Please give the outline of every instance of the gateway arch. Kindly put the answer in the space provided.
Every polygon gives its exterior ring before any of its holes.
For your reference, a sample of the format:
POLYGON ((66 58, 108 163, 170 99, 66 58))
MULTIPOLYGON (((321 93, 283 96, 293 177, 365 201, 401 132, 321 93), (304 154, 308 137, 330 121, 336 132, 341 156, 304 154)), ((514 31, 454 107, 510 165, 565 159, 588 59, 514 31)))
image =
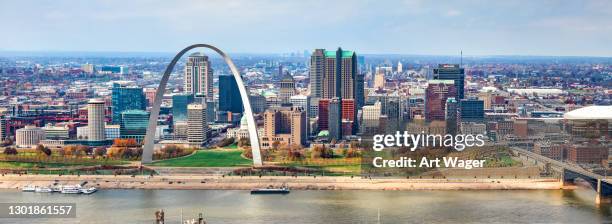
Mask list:
POLYGON ((155 134, 162 100, 170 74, 178 61, 182 56, 190 50, 201 47, 211 49, 221 55, 229 67, 236 81, 241 96, 248 127, 250 141, 254 166, 262 166, 262 161, 261 157, 259 139, 257 134, 256 125, 248 95, 242 79, 235 65, 228 55, 219 49, 211 45, 205 44, 195 44, 187 47, 182 50, 175 56, 167 67, 164 73, 159 86, 156 91, 153 107, 152 107, 144 144, 142 159, 143 164, 151 163, 154 147, 155 134))

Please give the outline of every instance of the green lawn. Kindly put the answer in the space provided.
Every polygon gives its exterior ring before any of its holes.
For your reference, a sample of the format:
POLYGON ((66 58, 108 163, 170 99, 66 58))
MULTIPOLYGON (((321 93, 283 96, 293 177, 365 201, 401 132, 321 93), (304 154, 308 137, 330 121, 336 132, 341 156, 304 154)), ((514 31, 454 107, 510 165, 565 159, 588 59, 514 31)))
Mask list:
POLYGON ((180 167, 224 167, 247 166, 251 166, 253 161, 241 157, 242 150, 201 150, 193 154, 188 156, 154 162, 152 165, 155 166, 180 167))
POLYGON ((65 167, 84 166, 107 165, 118 165, 127 164, 127 162, 121 161, 102 161, 104 160, 98 161, 92 160, 92 161, 73 163, 67 162, 69 163, 64 163, 58 162, 60 163, 34 162, 29 162, 7 161, 0 161, 0 168, 60 168, 65 167))
POLYGON ((238 149, 238 147, 237 143, 233 143, 227 146, 223 147, 225 149, 238 149))

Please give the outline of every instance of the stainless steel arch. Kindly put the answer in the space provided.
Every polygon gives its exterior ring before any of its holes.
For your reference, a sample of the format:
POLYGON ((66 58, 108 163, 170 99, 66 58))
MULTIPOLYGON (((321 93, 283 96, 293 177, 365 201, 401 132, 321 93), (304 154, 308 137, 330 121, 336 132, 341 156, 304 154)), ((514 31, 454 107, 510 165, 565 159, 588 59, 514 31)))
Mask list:
POLYGON ((259 139, 257 134, 256 125, 253 115, 251 106, 245 86, 237 68, 229 56, 219 49, 211 45, 205 44, 195 44, 189 46, 182 50, 175 56, 167 67, 164 73, 159 86, 156 92, 153 106, 151 110, 149 122, 145 138, 144 149, 143 147, 142 163, 144 164, 152 162, 152 158, 154 147, 155 132, 157 127, 157 122, 159 115, 161 103, 166 87, 169 76, 178 60, 188 51, 199 47, 211 49, 221 55, 229 67, 236 81, 241 96, 248 127, 254 166, 259 166, 263 165, 261 157, 259 139))

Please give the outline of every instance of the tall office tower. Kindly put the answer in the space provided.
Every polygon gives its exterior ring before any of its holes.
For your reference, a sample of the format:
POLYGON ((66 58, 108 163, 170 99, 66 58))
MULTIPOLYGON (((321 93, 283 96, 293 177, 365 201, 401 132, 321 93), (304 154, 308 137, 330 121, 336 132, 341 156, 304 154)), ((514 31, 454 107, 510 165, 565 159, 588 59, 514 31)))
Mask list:
MULTIPOLYGON (((211 122, 212 123, 217 121, 216 117, 217 109, 217 102, 212 101, 208 101, 205 103, 206 107, 207 116, 206 118, 207 122, 211 122)), ((230 120, 233 121, 231 122, 238 124, 239 121, 242 116, 237 115, 240 113, 231 113, 230 111, 230 114, 235 115, 235 118, 230 120)))
POLYGON ((89 141, 101 141, 106 140, 105 131, 105 106, 104 101, 96 99, 91 99, 88 103, 88 137, 89 141))
POLYGON ((458 103, 456 99, 452 97, 449 97, 446 102, 445 109, 446 132, 447 134, 456 135, 458 132, 458 125, 460 121, 458 119, 459 116, 458 111, 458 103))
POLYGON ((196 146, 201 146, 207 139, 208 125, 206 119, 207 114, 206 111, 206 107, 202 104, 198 103, 188 104, 187 139, 190 144, 196 146))
POLYGON ((365 104, 365 74, 363 73, 357 73, 355 77, 355 94, 356 108, 358 109, 362 108, 365 104))
POLYGON ((283 68, 282 64, 279 64, 277 74, 278 76, 276 77, 283 77, 283 68))
POLYGON ((213 70, 207 56, 198 52, 197 52, 190 55, 187 62, 185 66, 184 91, 191 94, 199 94, 204 95, 207 100, 212 101, 213 99, 213 70))
POLYGON ((328 128, 330 140, 331 139, 341 140, 343 135, 342 130, 342 104, 341 100, 337 98, 334 98, 329 101, 328 110, 329 115, 328 116, 328 128))
POLYGON ((430 80, 428 86, 426 90, 426 96, 425 115, 427 121, 441 120, 445 120, 445 105, 448 98, 453 97, 457 97, 456 89, 454 85, 456 83, 452 80, 430 80))
POLYGON ((278 107, 269 109, 264 112, 264 128, 262 137, 260 135, 262 148, 269 148, 273 146, 274 142, 277 142, 281 144, 305 146, 307 138, 307 121, 305 112, 300 108, 278 107))
POLYGON ((464 68, 460 68, 460 65, 456 64, 440 64, 438 67, 434 69, 433 80, 453 80, 455 88, 457 91, 457 100, 459 101, 464 98, 464 93, 465 77, 464 68))
POLYGON ((341 102, 341 119, 343 124, 342 133, 344 135, 351 135, 356 133, 358 128, 358 123, 356 118, 357 114, 356 101, 355 99, 342 99, 341 102))
POLYGON ((134 86, 129 86, 124 83, 113 83, 112 92, 112 124, 121 124, 121 112, 128 110, 146 110, 147 101, 142 88, 134 86))
POLYGON ((460 101, 459 100, 459 105, 461 122, 476 122, 480 123, 484 122, 484 101, 476 98, 467 98, 469 99, 464 99, 460 101))
POLYGON ((292 76, 287 72, 285 74, 280 82, 280 97, 281 104, 286 104, 290 102, 290 98, 294 95, 295 95, 295 82, 292 76))
POLYGON ((384 70, 380 69, 382 70, 378 70, 375 76, 374 81, 374 88, 377 89, 384 89, 385 85, 385 83, 384 70))
POLYGON ((135 139, 138 143, 142 143, 144 139, 148 127, 149 117, 150 116, 149 112, 142 110, 128 110, 121 113, 120 136, 123 139, 135 139))
POLYGON ((3 141, 8 138, 8 133, 6 129, 7 123, 7 121, 2 117, 0 117, 0 141, 3 141))
POLYGON ((178 122, 183 122, 187 121, 187 106, 192 103, 194 102, 194 96, 190 94, 178 94, 172 96, 172 113, 173 123, 175 124, 178 122))
POLYGON ((313 98, 323 98, 323 81, 325 70, 325 49, 315 49, 311 56, 310 65, 309 75, 310 83, 310 96, 313 98))
POLYGON ((401 62, 402 61, 398 61, 397 67, 397 71, 398 73, 402 73, 403 71, 403 66, 401 62))
POLYGON ((357 57, 354 51, 345 51, 340 48, 336 51, 325 51, 325 61, 324 65, 325 67, 323 77, 323 98, 333 98, 335 97, 343 99, 354 99, 355 85, 355 76, 357 72, 357 57))
POLYGON ((319 99, 318 114, 318 127, 319 131, 326 130, 330 129, 329 128, 329 107, 330 99, 319 99))
POLYGON ((243 113, 243 108, 242 101, 234 75, 220 75, 219 78, 219 101, 218 105, 219 111, 229 111, 233 113, 243 113))

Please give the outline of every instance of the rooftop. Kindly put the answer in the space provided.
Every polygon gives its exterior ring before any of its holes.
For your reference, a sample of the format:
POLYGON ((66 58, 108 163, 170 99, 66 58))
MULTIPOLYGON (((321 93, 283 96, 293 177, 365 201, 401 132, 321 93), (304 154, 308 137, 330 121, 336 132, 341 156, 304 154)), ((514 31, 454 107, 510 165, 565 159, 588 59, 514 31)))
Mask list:
POLYGON ((567 119, 571 120, 588 119, 603 119, 612 120, 612 106, 589 106, 581 108, 574 110, 573 110, 564 114, 564 118, 567 119))
MULTIPOLYGON (((343 49, 341 57, 344 58, 349 58, 353 56, 354 54, 354 52, 352 51, 344 51, 343 49)), ((329 51, 327 50, 324 53, 326 58, 327 57, 336 57, 336 52, 338 51, 329 51)))

